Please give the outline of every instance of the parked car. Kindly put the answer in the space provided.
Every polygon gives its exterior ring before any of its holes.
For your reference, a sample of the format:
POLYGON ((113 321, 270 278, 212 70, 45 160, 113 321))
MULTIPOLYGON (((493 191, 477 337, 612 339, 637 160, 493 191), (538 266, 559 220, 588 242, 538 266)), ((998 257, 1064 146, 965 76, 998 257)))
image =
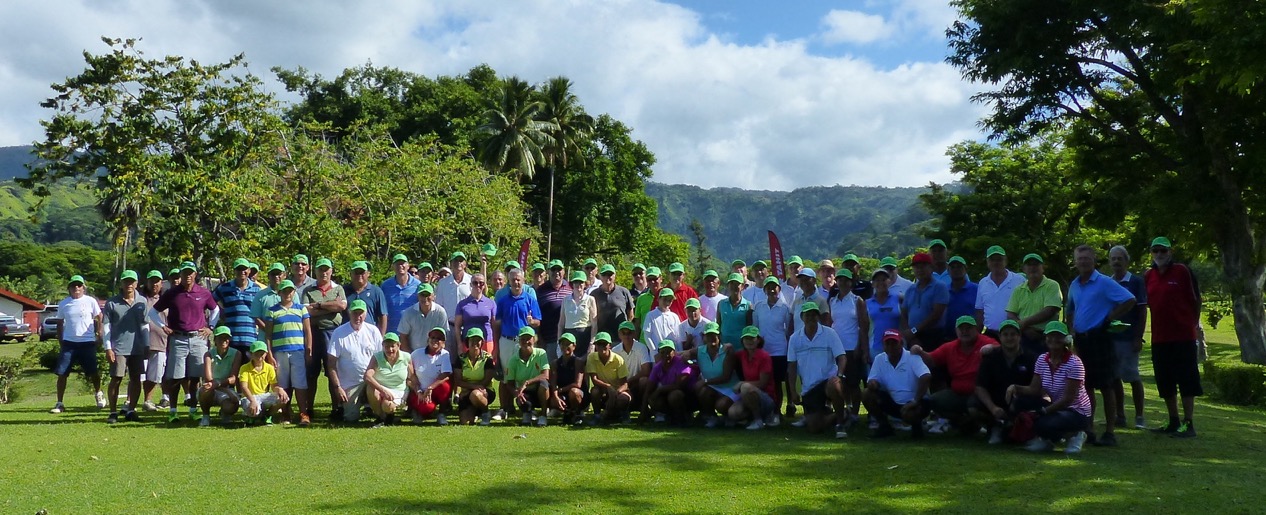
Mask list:
POLYGON ((0 341, 7 340, 20 340, 28 337, 31 333, 30 326, 24 323, 20 323, 15 317, 7 315, 0 315, 0 341))
POLYGON ((62 320, 56 317, 50 317, 42 320, 40 331, 40 340, 46 340, 55 339, 57 336, 59 327, 62 320))

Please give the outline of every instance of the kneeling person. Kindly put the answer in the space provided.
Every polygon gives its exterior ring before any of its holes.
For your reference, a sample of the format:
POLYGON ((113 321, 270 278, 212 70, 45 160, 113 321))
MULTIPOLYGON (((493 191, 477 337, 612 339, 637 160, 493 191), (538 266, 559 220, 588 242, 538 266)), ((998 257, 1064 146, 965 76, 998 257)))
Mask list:
POLYGON ((251 361, 240 368, 238 375, 237 384, 241 397, 240 403, 247 416, 254 420, 264 419, 266 423, 272 424, 272 419, 289 400, 288 393, 278 385, 276 369, 264 360, 268 350, 267 344, 261 341, 255 341, 251 346, 251 361))
POLYGON ((409 377, 412 373, 410 355, 401 352, 400 338, 396 333, 390 332, 383 337, 383 350, 375 354, 364 376, 370 406, 377 419, 375 427, 396 424, 395 412, 405 406, 405 394, 409 377))
POLYGON ((231 332, 227 326, 219 326, 214 333, 214 348, 208 351, 204 357, 204 366, 203 381, 199 392, 199 404, 203 414, 199 425, 203 427, 211 425, 210 413, 213 405, 221 406, 221 420, 225 425, 231 422, 233 414, 238 410, 240 399, 236 392, 236 382, 235 371, 242 369, 242 358, 239 352, 230 346, 231 332))
POLYGON ((434 415, 439 425, 443 426, 448 424, 446 416, 451 407, 451 385, 450 378, 453 372, 452 359, 446 348, 447 333, 443 328, 435 327, 429 331, 427 345, 423 348, 414 350, 410 356, 413 368, 410 378, 410 390, 408 401, 414 412, 414 422, 420 422, 434 415))
MULTIPOLYGON (((593 350, 586 361, 585 371, 593 386, 590 392, 594 411, 594 423, 608 423, 621 420, 627 412, 633 400, 628 388, 628 372, 623 358, 611 350, 611 337, 609 333, 599 332, 594 337, 593 350)), ((634 345, 640 345, 639 341, 634 345)))
POLYGON ((1006 320, 998 327, 999 346, 995 348, 985 347, 981 352, 981 360, 976 380, 975 395, 968 401, 968 410, 978 423, 990 429, 989 443, 995 445, 1003 442, 1005 427, 1013 421, 1015 414, 1010 408, 1005 394, 1011 385, 1029 385, 1032 379, 1036 355, 1021 345, 1021 333, 1019 323, 1013 320, 1006 320))
POLYGON ((847 370, 847 354, 837 333, 832 328, 819 325, 819 306, 814 302, 804 302, 799 310, 803 325, 790 338, 788 344, 788 377, 791 381, 798 377, 802 386, 800 393, 793 392, 790 401, 794 404, 803 404, 805 417, 793 425, 797 427, 806 427, 812 434, 824 431, 834 423, 837 438, 847 438, 845 426, 849 421, 849 413, 840 375, 847 370))
POLYGON ((327 345, 326 368, 329 381, 334 389, 333 397, 340 405, 332 409, 332 421, 357 422, 360 418, 366 395, 366 384, 363 379, 374 355, 383 349, 383 337, 378 327, 368 322, 367 305, 361 298, 351 301, 349 309, 350 316, 348 321, 334 330, 327 345))
POLYGON ((535 413, 536 408, 543 409, 548 405, 550 367, 546 350, 535 347, 536 333, 531 327, 523 326, 518 333, 518 350, 509 361, 506 369, 505 380, 514 402, 524 413, 522 424, 528 425, 534 422, 539 426, 547 426, 547 421, 543 412, 539 418, 535 413))
POLYGON ((560 355, 550 372, 551 377, 550 381, 551 391, 550 406, 563 413, 563 423, 583 423, 583 415, 589 404, 590 399, 589 392, 584 389, 586 374, 584 368, 585 362, 575 355, 576 343, 575 336, 570 333, 565 333, 560 336, 559 347, 560 355))
POLYGON ((889 417, 896 417, 911 425, 913 438, 923 437, 923 422, 928 413, 924 398, 927 394, 931 378, 930 371, 923 360, 904 349, 900 332, 890 329, 883 334, 883 353, 876 356, 869 374, 862 401, 873 419, 879 425, 871 436, 877 438, 888 437, 894 434, 889 417))
POLYGON ((917 344, 909 351, 921 358, 930 367, 941 367, 947 371, 949 376, 949 387, 933 393, 928 400, 930 410, 948 421, 966 435, 976 434, 977 428, 974 419, 967 414, 970 400, 975 397, 975 388, 981 361, 981 348, 998 343, 988 336, 980 333, 976 319, 969 314, 957 318, 955 330, 958 338, 945 344, 930 352, 926 352, 917 344))
POLYGON ((475 327, 467 330, 465 351, 460 358, 460 373, 452 376, 453 385, 459 390, 458 399, 458 407, 459 423, 465 425, 473 423, 476 417, 480 418, 479 426, 489 426, 491 416, 489 405, 496 400, 496 390, 489 387, 496 374, 496 369, 492 353, 485 349, 483 329, 475 327))
POLYGON ((651 369, 649 380, 652 389, 648 396, 648 405, 656 414, 656 422, 662 422, 666 420, 663 414, 667 414, 667 420, 676 425, 685 425, 694 410, 695 399, 693 393, 698 371, 677 354, 675 341, 664 340, 659 343, 658 360, 651 369))
POLYGON ((740 401, 729 408, 728 417, 735 422, 750 420, 748 430, 759 430, 767 426, 776 427, 780 423, 777 407, 774 401, 775 391, 772 358, 763 348, 764 342, 760 335, 759 327, 747 326, 741 333, 742 349, 735 355, 739 365, 740 381, 735 388, 740 397, 740 401))

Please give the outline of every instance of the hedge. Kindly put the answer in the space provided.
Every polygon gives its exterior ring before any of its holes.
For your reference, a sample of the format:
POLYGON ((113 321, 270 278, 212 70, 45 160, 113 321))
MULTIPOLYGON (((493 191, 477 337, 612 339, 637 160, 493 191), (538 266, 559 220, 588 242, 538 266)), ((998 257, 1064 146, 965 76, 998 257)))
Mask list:
POLYGON ((1227 361, 1217 362, 1210 360, 1204 363, 1204 379, 1207 385, 1212 385, 1215 397, 1227 403, 1239 405, 1266 405, 1266 366, 1227 361))

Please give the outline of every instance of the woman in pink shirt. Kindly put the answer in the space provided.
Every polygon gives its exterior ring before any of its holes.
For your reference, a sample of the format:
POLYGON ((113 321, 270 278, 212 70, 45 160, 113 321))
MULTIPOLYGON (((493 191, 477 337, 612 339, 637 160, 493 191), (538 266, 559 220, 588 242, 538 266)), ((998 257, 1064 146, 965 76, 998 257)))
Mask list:
POLYGON ((741 336, 742 349, 736 355, 740 381, 733 389, 739 393, 740 402, 733 404, 726 415, 735 422, 750 420, 748 430, 760 430, 767 426, 776 427, 780 422, 777 406, 774 402, 775 386, 773 379, 772 357, 763 348, 764 343, 757 326, 748 326, 743 329, 741 336))
POLYGON ((1079 453, 1088 435, 1082 430, 1087 426, 1090 416, 1090 401, 1084 385, 1085 370, 1080 358, 1071 352, 1068 339, 1069 331, 1063 322, 1051 321, 1045 327, 1045 341, 1048 351, 1037 358, 1033 379, 1030 385, 1013 385, 1007 388, 1006 397, 1018 411, 1032 411, 1035 405, 1037 416, 1034 426, 1036 436, 1027 443, 1025 449, 1036 452, 1044 452, 1054 449, 1054 441, 1068 436, 1065 452, 1069 454, 1079 453))

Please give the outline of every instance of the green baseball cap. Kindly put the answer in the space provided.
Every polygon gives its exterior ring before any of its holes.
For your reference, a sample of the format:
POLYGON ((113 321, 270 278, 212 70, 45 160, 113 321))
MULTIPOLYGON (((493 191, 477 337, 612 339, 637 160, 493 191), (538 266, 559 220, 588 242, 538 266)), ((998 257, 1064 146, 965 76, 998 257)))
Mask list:
POLYGON ((250 261, 245 258, 237 258, 233 264, 233 269, 244 268, 250 268, 250 261))
POLYGON ((175 276, 180 274, 180 269, 178 268, 174 268, 169 271, 169 276, 175 276))
POLYGON ((296 263, 309 264, 309 258, 304 254, 296 254, 292 260, 292 264, 296 263))
POLYGON ((76 284, 82 285, 86 284, 84 278, 80 275, 73 275, 68 282, 68 286, 72 286, 76 284))
POLYGON ((669 349, 676 350, 676 344, 671 340, 662 340, 658 345, 658 350, 661 351, 665 349, 669 349))
POLYGON ((256 340, 251 344, 250 348, 250 352, 253 354, 257 352, 266 352, 268 348, 266 343, 262 341, 256 340))
POLYGON ((419 295, 434 295, 434 287, 429 283, 423 283, 418 286, 417 293, 419 295))
POLYGON ((848 253, 843 256, 842 261, 844 263, 851 262, 858 263, 859 261, 858 257, 852 253, 848 253))
POLYGON ((573 345, 576 344, 576 340, 575 336, 571 333, 563 333, 559 338, 560 345, 563 342, 568 342, 573 345))
POLYGON ((816 312, 821 310, 816 302, 805 302, 801 307, 800 312, 804 313, 812 311, 816 312))
POLYGON ((350 303, 349 308, 349 312, 356 311, 360 311, 364 312, 367 311, 367 305, 365 301, 361 299, 355 299, 350 303))
POLYGON ((138 274, 133 270, 124 270, 120 276, 120 280, 129 280, 138 281, 138 274))
POLYGON ((844 277, 850 279, 854 279, 853 273, 849 269, 845 268, 841 268, 836 271, 835 277, 839 278, 840 277, 844 277))
POLYGON ((744 282, 744 278, 741 274, 737 273, 732 273, 727 276, 727 284, 731 282, 735 282, 741 284, 744 282))
POLYGON ((639 270, 639 269, 644 271, 647 269, 645 265, 641 263, 635 263, 632 267, 633 272, 634 271, 639 270))
POLYGON ((327 258, 321 258, 317 260, 315 267, 318 268, 324 267, 333 268, 333 265, 331 260, 327 258))
POLYGON ((497 253, 498 250, 496 246, 491 243, 487 243, 482 246, 481 251, 483 255, 490 257, 494 257, 497 253))
POLYGON ((518 337, 523 338, 521 337, 528 336, 535 337, 537 334, 535 330, 530 326, 523 326, 518 332, 518 337))
POLYGON ((593 339, 594 345, 600 342, 604 342, 610 344, 612 341, 610 334, 606 332, 598 332, 593 339))
POLYGON ((392 259, 392 263, 399 262, 408 262, 408 259, 406 255, 402 253, 397 253, 399 254, 394 255, 392 259))
POLYGON ((424 270, 422 269, 430 270, 434 270, 434 267, 428 262, 425 262, 425 261, 417 265, 418 270, 424 270))
POLYGON ((389 342, 394 342, 399 343, 400 339, 398 334, 394 332, 389 332, 383 335, 383 339, 384 343, 389 342))
POLYGON ((278 287, 278 291, 284 291, 287 289, 295 289, 295 286, 292 280, 287 279, 280 282, 278 287))
POLYGON ((751 337, 755 338, 760 336, 759 328, 753 325, 749 325, 742 330, 741 337, 751 337))
POLYGON ((1035 260, 1039 263, 1044 263, 1043 258, 1039 254, 1035 253, 1029 253, 1024 256, 1022 260, 1023 263, 1027 263, 1031 260, 1035 260))
POLYGON ((943 240, 939 239, 932 239, 928 245, 929 249, 938 246, 942 247, 947 248, 947 246, 943 240))
POLYGON ((955 323, 955 327, 966 325, 977 326, 977 321, 974 316, 968 315, 964 315, 957 318, 955 323))
POLYGON ((180 271, 182 272, 186 270, 197 271, 197 267, 193 262, 189 261, 183 261, 180 266, 180 271))
POLYGON ((753 269, 759 267, 763 268, 768 268, 768 265, 766 261, 762 260, 757 260, 751 265, 753 269))
POLYGON ((521 268, 520 264, 516 261, 512 260, 507 262, 503 265, 503 269, 508 270, 516 269, 521 268))
POLYGON ((993 245, 987 248, 986 255, 987 258, 997 255, 1006 256, 1006 253, 1002 246, 997 245, 993 245))
POLYGON ((161 279, 165 276, 158 270, 150 270, 147 274, 147 279, 156 278, 161 279))
POLYGON ((692 308, 696 309, 700 309, 701 305, 698 299, 694 298, 690 298, 685 303, 685 308, 688 309, 692 308))
POLYGON ((1172 248, 1172 244, 1170 240, 1166 237, 1162 236, 1158 236, 1152 240, 1151 245, 1153 247, 1160 246, 1166 248, 1172 248))
POLYGON ((546 266, 543 263, 537 262, 531 266, 531 271, 542 271, 546 270, 546 266))
POLYGON ((764 281, 763 286, 767 286, 771 284, 780 285, 780 282, 778 278, 773 276, 768 276, 764 281))
POLYGON ((363 271, 368 271, 369 267, 368 263, 362 260, 360 261, 354 261, 351 266, 351 270, 354 271, 360 270, 363 271))
POLYGON ((968 264, 963 257, 955 255, 948 259, 949 264, 957 263, 961 264, 965 266, 968 264))
POLYGON ((442 327, 437 326, 432 328, 428 331, 428 335, 431 333, 439 332, 441 338, 446 337, 447 333, 446 329, 442 327))
POLYGON ((569 279, 569 282, 584 282, 587 280, 587 276, 585 272, 577 270, 578 271, 573 271, 569 279))
POLYGON ((1047 323, 1044 330, 1045 335, 1055 333, 1066 335, 1070 334, 1066 324, 1060 321, 1056 320, 1047 323))
POLYGON ((740 259, 735 259, 730 263, 732 267, 741 266, 746 266, 746 262, 744 260, 740 259))
POLYGON ((555 259, 548 262, 548 269, 552 270, 557 269, 566 269, 564 264, 561 260, 555 259))
POLYGON ((609 273, 613 274, 617 271, 613 264, 604 264, 598 271, 599 275, 604 275, 609 273))
POLYGON ((286 268, 283 264, 279 262, 274 262, 276 263, 271 264, 268 270, 269 274, 276 272, 286 272, 286 268))
POLYGON ((596 259, 592 258, 587 258, 587 259, 583 261, 582 267, 589 267, 591 266, 596 268, 598 265, 596 259))
POLYGON ((715 278, 720 278, 715 270, 709 269, 704 272, 703 276, 704 280, 710 277, 715 278))
POLYGON ((661 271, 658 267, 652 266, 646 270, 646 275, 649 279, 649 277, 661 277, 661 271))
POLYGON ((786 262, 787 265, 798 264, 803 265, 802 259, 797 255, 792 255, 786 262))
POLYGON ((475 338, 484 339, 484 334, 482 328, 477 327, 473 327, 466 332, 466 339, 475 338))
POLYGON ((719 324, 713 322, 709 322, 705 327, 704 334, 720 334, 720 329, 719 324))
POLYGON ((685 273, 685 268, 683 264, 679 262, 674 262, 669 265, 668 269, 669 273, 685 273))
POLYGON ((664 297, 675 298, 675 294, 671 288, 662 288, 659 293, 658 297, 662 298, 664 297))
POLYGON ((466 260, 466 255, 461 251, 454 251, 450 256, 449 261, 466 260))
POLYGON ((893 257, 889 256, 881 259, 880 264, 881 267, 893 266, 894 267, 898 266, 898 261, 893 257))
POLYGON ((252 262, 249 263, 251 269, 252 269, 258 272, 260 270, 260 266, 259 264, 252 261, 252 262))
POLYGON ((629 331, 636 332, 637 330, 636 326, 632 322, 628 321, 625 321, 620 323, 618 327, 618 331, 628 330, 629 331))
POLYGON ((225 326, 219 326, 214 329, 213 337, 226 336, 231 336, 231 331, 229 327, 225 326))
POLYGON ((1016 331, 1020 331, 1020 326, 1018 321, 1009 319, 1002 322, 999 327, 998 331, 1000 332, 1004 328, 1010 327, 1015 329, 1016 331))

